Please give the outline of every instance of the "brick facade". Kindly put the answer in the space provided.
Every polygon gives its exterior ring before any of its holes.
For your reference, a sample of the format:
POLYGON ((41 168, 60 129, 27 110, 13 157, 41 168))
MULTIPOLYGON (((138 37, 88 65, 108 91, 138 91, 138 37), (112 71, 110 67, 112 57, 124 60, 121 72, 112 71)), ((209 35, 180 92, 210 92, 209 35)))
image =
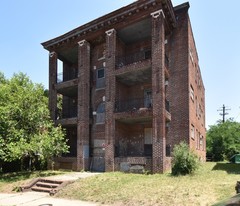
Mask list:
POLYGON ((63 35, 42 44, 50 53, 49 58, 49 105, 51 117, 57 124, 61 124, 66 129, 70 147, 70 154, 55 159, 55 168, 65 168, 74 170, 107 171, 132 171, 136 168, 142 168, 156 173, 171 170, 171 152, 175 144, 184 141, 189 144, 190 148, 194 149, 201 159, 205 160, 206 147, 205 128, 205 92, 201 75, 196 47, 188 14, 189 4, 186 3, 173 8, 171 0, 138 1, 75 29, 63 35), (63 65, 62 77, 59 78, 59 60, 63 65))

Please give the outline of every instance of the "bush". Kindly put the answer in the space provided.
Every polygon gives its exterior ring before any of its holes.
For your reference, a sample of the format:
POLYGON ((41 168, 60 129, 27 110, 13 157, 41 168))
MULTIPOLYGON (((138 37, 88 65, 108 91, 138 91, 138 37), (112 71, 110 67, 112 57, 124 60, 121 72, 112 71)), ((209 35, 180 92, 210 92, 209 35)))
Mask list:
POLYGON ((182 142, 178 145, 175 145, 173 151, 172 171, 172 175, 178 176, 179 175, 183 175, 192 174, 198 169, 199 165, 200 164, 197 156, 194 152, 190 150, 188 145, 184 142, 182 142))

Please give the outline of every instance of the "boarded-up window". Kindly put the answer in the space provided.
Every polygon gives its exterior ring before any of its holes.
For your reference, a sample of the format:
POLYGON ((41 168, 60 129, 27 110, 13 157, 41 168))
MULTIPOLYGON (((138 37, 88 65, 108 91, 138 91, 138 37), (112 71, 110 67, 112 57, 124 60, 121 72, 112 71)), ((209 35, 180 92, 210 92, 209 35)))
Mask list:
POLYGON ((152 144, 152 128, 145 128, 144 131, 144 135, 145 137, 144 138, 145 144, 152 144))
POLYGON ((99 124, 104 124, 105 122, 105 102, 104 104, 103 102, 99 104, 97 110, 96 119, 96 123, 99 124))
POLYGON ((96 83, 96 87, 97 89, 104 88, 105 88, 105 69, 103 68, 99 69, 97 71, 96 83))

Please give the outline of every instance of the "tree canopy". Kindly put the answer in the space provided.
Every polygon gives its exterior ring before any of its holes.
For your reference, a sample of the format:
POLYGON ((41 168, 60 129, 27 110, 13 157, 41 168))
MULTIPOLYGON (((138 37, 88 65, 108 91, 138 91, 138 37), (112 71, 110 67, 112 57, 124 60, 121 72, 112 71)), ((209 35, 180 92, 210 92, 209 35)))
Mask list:
POLYGON ((48 100, 44 92, 44 87, 40 84, 34 84, 24 73, 14 74, 11 79, 7 80, 1 72, 0 75, 0 160, 7 162, 21 159, 27 156, 31 158, 38 156, 41 160, 45 160, 53 156, 59 155, 68 151, 68 147, 66 143, 64 132, 60 126, 55 127, 50 118, 48 107, 48 100))
POLYGON ((207 155, 211 157, 215 161, 229 160, 234 154, 236 154, 240 153, 240 123, 232 120, 228 120, 224 123, 220 122, 215 125, 211 126, 207 133, 207 155))

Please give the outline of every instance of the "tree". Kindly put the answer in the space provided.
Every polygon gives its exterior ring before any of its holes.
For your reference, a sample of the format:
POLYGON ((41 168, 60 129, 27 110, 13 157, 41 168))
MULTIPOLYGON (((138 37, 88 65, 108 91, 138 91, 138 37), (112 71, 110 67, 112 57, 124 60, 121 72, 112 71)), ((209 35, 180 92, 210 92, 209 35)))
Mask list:
POLYGON ((32 83, 28 77, 22 73, 14 74, 10 80, 6 80, 4 76, 0 73, 0 149, 0 159, 6 162, 9 162, 17 160, 22 160, 27 157, 33 160, 37 157, 43 162, 53 156, 59 155, 68 151, 68 147, 66 141, 64 132, 60 126, 55 127, 50 118, 48 107, 48 100, 44 93, 44 89, 42 85, 32 83))
POLYGON ((172 170, 172 174, 176 176, 181 175, 193 174, 198 168, 199 166, 199 160, 197 156, 189 147, 185 142, 181 142, 179 145, 175 145, 173 151, 172 170))
POLYGON ((228 120, 225 122, 219 122, 215 125, 211 126, 207 133, 207 155, 211 157, 215 161, 229 160, 233 155, 239 153, 240 151, 240 123, 236 122, 232 120, 228 120))

